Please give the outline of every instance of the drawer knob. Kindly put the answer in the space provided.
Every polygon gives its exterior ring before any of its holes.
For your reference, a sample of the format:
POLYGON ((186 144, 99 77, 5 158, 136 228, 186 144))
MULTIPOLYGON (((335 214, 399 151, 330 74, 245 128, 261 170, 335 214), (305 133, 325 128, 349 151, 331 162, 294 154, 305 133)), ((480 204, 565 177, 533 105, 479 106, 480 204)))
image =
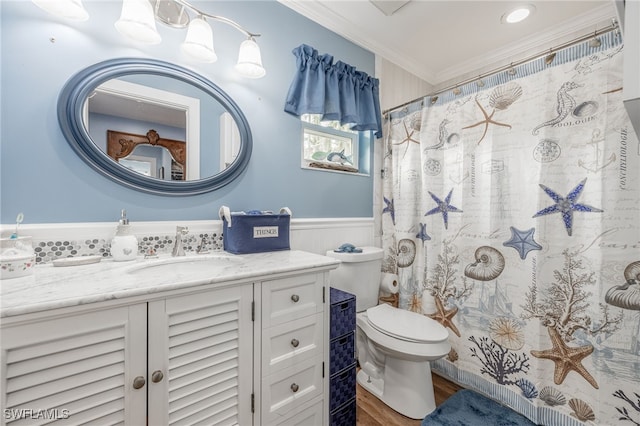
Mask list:
POLYGON ((291 389, 294 393, 298 391, 299 390, 299 386, 295 383, 294 382, 291 386, 291 389))
POLYGON ((299 296, 297 294, 293 294, 291 297, 291 300, 295 303, 299 301, 299 296))
POLYGON ((154 383, 158 383, 163 380, 163 373, 159 370, 157 370, 152 373, 152 382, 154 383))
POLYGON ((142 376, 138 376, 134 378, 133 383, 133 387, 134 389, 138 389, 142 388, 145 384, 146 382, 144 377, 142 376))
POLYGON ((291 345, 295 348, 299 346, 299 341, 295 338, 291 340, 291 345))

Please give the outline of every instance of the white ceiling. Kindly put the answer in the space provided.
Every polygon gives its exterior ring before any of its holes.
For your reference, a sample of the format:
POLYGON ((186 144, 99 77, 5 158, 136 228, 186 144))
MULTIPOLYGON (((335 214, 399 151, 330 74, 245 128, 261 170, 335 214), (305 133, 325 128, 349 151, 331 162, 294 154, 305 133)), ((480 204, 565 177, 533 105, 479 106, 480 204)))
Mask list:
POLYGON ((135 120, 157 123, 182 129, 186 128, 186 111, 177 107, 170 107, 165 104, 150 102, 145 102, 139 98, 123 96, 119 94, 97 91, 89 98, 88 109, 89 113, 101 114, 135 120))
POLYGON ((518 24, 501 24, 501 15, 523 1, 511 1, 413 0, 408 2, 395 0, 370 1, 366 0, 279 0, 281 3, 360 46, 403 68, 434 86, 495 64, 501 66, 508 65, 536 53, 541 53, 584 34, 604 28, 615 16, 614 0, 569 0, 563 1, 541 0, 523 0, 535 6, 536 12, 526 20, 518 24))

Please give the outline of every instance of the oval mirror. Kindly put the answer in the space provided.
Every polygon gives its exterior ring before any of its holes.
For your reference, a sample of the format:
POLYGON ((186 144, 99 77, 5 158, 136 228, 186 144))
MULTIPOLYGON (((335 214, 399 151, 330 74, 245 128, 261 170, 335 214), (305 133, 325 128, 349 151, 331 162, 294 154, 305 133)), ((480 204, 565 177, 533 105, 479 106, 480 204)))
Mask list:
POLYGON ((219 87, 202 76, 178 65, 153 59, 135 58, 123 58, 105 61, 91 66, 75 74, 63 87, 58 100, 58 118, 63 134, 76 153, 94 169, 119 183, 138 190, 161 195, 193 195, 218 189, 235 179, 247 167, 252 149, 252 137, 247 120, 235 102, 219 87))

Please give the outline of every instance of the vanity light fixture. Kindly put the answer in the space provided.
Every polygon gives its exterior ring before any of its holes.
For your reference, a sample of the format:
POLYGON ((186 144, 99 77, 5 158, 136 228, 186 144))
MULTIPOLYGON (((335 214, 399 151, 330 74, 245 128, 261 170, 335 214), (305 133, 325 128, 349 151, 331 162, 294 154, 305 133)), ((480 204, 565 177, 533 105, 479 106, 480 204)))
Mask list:
POLYGON ((153 10, 151 4, 146 0, 123 0, 120 19, 116 21, 114 25, 118 32, 132 40, 146 44, 159 44, 161 41, 161 37, 156 28, 153 10))
POLYGON ((240 74, 250 78, 260 78, 264 76, 266 72, 262 65, 260 48, 255 41, 253 35, 250 35, 248 39, 242 42, 239 51, 238 60, 235 68, 240 74))
POLYGON ((261 35, 249 32, 234 21, 227 18, 206 13, 200 10, 185 0, 135 0, 153 3, 153 15, 155 19, 174 28, 187 28, 187 35, 181 46, 182 51, 194 59, 203 62, 214 62, 218 59, 214 50, 213 33, 209 21, 218 21, 231 26, 245 35, 247 39, 242 42, 239 49, 238 59, 235 69, 243 76, 249 78, 260 78, 267 74, 262 64, 260 48, 254 40, 261 35), (197 17, 190 19, 188 11, 195 13, 197 17))
POLYGON ((213 33, 211 27, 202 15, 200 15, 196 18, 191 20, 189 24, 186 37, 181 46, 182 51, 199 61, 212 63, 217 60, 217 56, 214 50, 213 41, 213 33))
MULTIPOLYGON (((234 21, 224 17, 209 14, 202 11, 184 0, 122 0, 122 8, 120 18, 114 25, 121 34, 136 42, 147 44, 157 44, 161 42, 161 37, 154 22, 159 21, 171 27, 180 29, 187 28, 185 40, 181 45, 181 50, 190 57, 198 61, 210 63, 217 61, 217 56, 214 49, 213 34, 209 21, 218 21, 231 26, 242 33, 247 37, 240 45, 237 64, 235 66, 236 71, 247 78, 260 78, 267 74, 262 64, 260 48, 255 40, 260 34, 249 32, 234 21), (189 17, 189 11, 196 15, 193 19, 189 17)), ((88 20, 88 14, 82 5, 82 0, 31 0, 38 6, 52 14, 69 19, 80 20, 88 20)))
POLYGON ((507 23, 511 24, 520 22, 532 15, 535 11, 535 6, 528 4, 523 4, 511 9, 502 15, 501 20, 502 23, 507 23))

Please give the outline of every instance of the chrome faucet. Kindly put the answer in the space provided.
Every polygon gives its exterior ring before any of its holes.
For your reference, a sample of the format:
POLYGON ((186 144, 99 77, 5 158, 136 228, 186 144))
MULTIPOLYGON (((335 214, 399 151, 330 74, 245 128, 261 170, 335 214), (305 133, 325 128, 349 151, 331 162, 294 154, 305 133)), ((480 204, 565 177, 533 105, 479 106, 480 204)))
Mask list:
POLYGON ((206 237, 203 236, 201 239, 200 243, 197 247, 196 249, 196 253, 201 254, 205 254, 209 253, 209 250, 207 249, 206 242, 206 237))
POLYGON ((172 252, 172 257, 181 256, 185 256, 183 245, 182 236, 188 234, 188 227, 178 226, 176 228, 176 240, 172 252))

